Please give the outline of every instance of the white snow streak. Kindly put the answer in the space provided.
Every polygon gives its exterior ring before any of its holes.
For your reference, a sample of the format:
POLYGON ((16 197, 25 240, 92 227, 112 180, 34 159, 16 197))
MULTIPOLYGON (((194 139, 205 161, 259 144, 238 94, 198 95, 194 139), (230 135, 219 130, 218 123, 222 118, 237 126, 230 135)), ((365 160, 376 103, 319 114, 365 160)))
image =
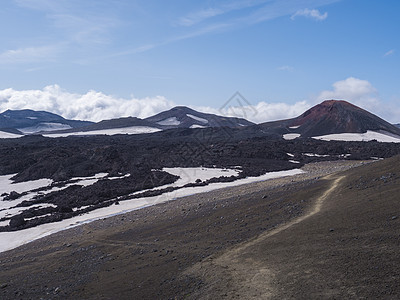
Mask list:
POLYGON ((185 115, 193 119, 203 123, 206 124, 208 123, 208 120, 200 117, 195 116, 190 114, 187 114, 185 115))
POLYGON ((164 126, 177 126, 181 124, 181 122, 175 117, 170 117, 172 118, 168 118, 164 120, 157 122, 157 124, 164 126))
POLYGON ((52 133, 44 134, 43 136, 55 138, 59 137, 76 136, 102 135, 107 135, 128 134, 139 134, 152 133, 156 132, 161 131, 160 129, 151 127, 141 126, 135 126, 131 127, 117 128, 100 130, 88 131, 83 131, 67 133, 52 133))
POLYGON ((300 134, 294 133, 290 133, 288 134, 284 134, 283 137, 285 140, 292 140, 297 138, 301 136, 300 134))
POLYGON ((379 142, 396 143, 400 143, 400 136, 397 136, 397 137, 377 132, 372 131, 368 131, 365 133, 348 133, 334 134, 312 137, 315 139, 323 140, 328 141, 336 140, 337 141, 369 141, 376 140, 379 142))

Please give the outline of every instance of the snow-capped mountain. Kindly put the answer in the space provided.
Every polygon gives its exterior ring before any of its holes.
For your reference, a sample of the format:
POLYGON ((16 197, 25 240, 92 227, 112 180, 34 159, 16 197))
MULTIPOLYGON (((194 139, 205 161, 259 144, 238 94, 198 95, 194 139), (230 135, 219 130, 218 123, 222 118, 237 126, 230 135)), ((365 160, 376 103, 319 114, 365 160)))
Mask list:
POLYGON ((340 100, 327 100, 308 110, 298 117, 291 119, 265 123, 258 125, 263 131, 273 133, 281 134, 286 139, 293 139, 299 137, 310 137, 329 140, 374 140, 374 139, 388 142, 395 141, 400 141, 400 129, 375 115, 346 101, 340 100))
POLYGON ((178 106, 166 111, 165 111, 151 117, 144 119, 159 126, 165 129, 174 128, 195 128, 218 127, 240 127, 254 125, 254 123, 248 121, 242 118, 229 117, 214 115, 215 114, 202 113, 184 106, 178 106))
POLYGON ((151 133, 168 129, 181 128, 189 128, 193 129, 200 128, 223 127, 240 128, 253 125, 255 124, 241 118, 227 117, 210 114, 202 113, 183 106, 179 106, 144 119, 131 117, 106 120, 83 127, 47 133, 46 136, 51 137, 60 137, 74 135, 104 135, 127 134, 136 134, 151 133))
MULTIPOLYGON (((343 100, 327 100, 308 110, 296 118, 264 123, 256 125, 242 118, 227 117, 199 112, 184 106, 178 106, 145 119, 131 117, 106 120, 96 123, 83 121, 67 120, 58 115, 46 112, 40 112, 29 110, 14 111, 8 110, 0 115, 0 138, 17 138, 27 134, 39 133, 49 137, 63 137, 73 135, 79 135, 84 136, 97 135, 136 134, 152 133, 168 129, 203 128, 210 128, 213 135, 218 136, 220 127, 229 127, 232 132, 230 135, 238 139, 255 136, 268 136, 278 138, 282 137, 288 140, 301 137, 306 138, 313 138, 325 140, 338 140, 361 141, 376 140, 384 142, 400 142, 400 128, 363 109, 343 100)), ((169 132, 168 135, 180 135, 180 132, 169 132)), ((184 132, 190 135, 191 131, 184 132)))
POLYGON ((22 110, 8 110, 0 114, 0 130, 15 134, 30 134, 39 132, 63 130, 67 129, 83 127, 93 123, 88 121, 68 120, 56 114, 43 111, 37 111, 26 109, 22 110), (13 132, 9 130, 13 128, 13 132))

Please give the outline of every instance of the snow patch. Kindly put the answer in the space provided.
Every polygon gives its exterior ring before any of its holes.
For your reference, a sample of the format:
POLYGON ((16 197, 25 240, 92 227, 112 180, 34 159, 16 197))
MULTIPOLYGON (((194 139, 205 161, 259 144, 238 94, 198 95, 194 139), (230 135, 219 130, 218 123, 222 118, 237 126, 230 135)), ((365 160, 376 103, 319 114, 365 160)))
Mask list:
POLYGON ((241 171, 231 169, 209 168, 199 168, 163 168, 162 170, 173 175, 181 177, 170 186, 179 187, 189 183, 194 183, 198 179, 205 181, 210 179, 214 177, 219 177, 224 176, 228 177, 233 176, 238 176, 241 171))
POLYGON ((313 157, 328 157, 331 155, 324 155, 309 153, 303 153, 304 156, 313 157))
POLYGON ((11 220, 8 220, 4 221, 0 221, 0 226, 8 226, 10 221, 11 220))
POLYGON ((384 160, 384 158, 375 157, 371 157, 371 159, 376 160, 384 160))
POLYGON ((300 162, 295 160, 289 160, 289 162, 296 164, 300 164, 300 162))
POLYGON ((294 133, 290 133, 288 134, 284 134, 283 137, 285 140, 292 140, 297 138, 301 136, 300 134, 294 133))
POLYGON ((372 131, 368 131, 365 133, 348 133, 334 134, 312 137, 315 139, 329 141, 335 140, 336 141, 365 141, 365 142, 369 141, 376 140, 379 142, 396 143, 400 143, 400 136, 392 136, 385 134, 377 132, 372 131))
POLYGON ((151 127, 141 126, 134 126, 132 127, 128 127, 108 129, 101 130, 87 131, 83 131, 67 133, 52 133, 44 134, 43 136, 52 138, 72 136, 84 136, 99 135, 103 135, 132 134, 139 134, 152 133, 157 132, 162 130, 160 129, 151 127))
POLYGON ((0 218, 9 217, 9 218, 19 214, 25 210, 27 210, 33 208, 42 208, 51 207, 56 208, 57 206, 53 204, 47 203, 41 203, 39 204, 35 204, 28 207, 16 207, 10 208, 6 210, 1 210, 0 213, 0 218))
POLYGON ((208 120, 200 117, 195 116, 190 114, 187 114, 185 115, 193 119, 203 123, 206 124, 208 123, 208 120))
POLYGON ((198 125, 199 124, 194 124, 190 126, 191 129, 202 128, 206 128, 206 126, 198 125))
POLYGON ((290 157, 294 157, 296 155, 289 153, 285 153, 290 157))
POLYGON ((168 118, 164 120, 157 122, 157 124, 164 126, 176 126, 181 124, 181 122, 175 117, 170 117, 172 118, 168 118))
POLYGON ((300 127, 300 125, 296 126, 292 126, 288 128, 290 129, 296 129, 300 127))
POLYGON ((13 177, 18 174, 12 174, 10 175, 4 175, 0 176, 0 194, 7 193, 14 191, 18 193, 22 193, 36 189, 48 186, 53 182, 51 179, 41 179, 37 180, 29 181, 15 183, 10 179, 13 177))
POLYGON ((72 127, 66 124, 58 123, 41 123, 35 126, 22 128, 18 129, 20 131, 24 133, 25 134, 30 134, 42 131, 51 131, 64 130, 71 129, 72 127))
POLYGON ((23 136, 24 135, 20 135, 6 132, 2 131, 0 131, 0 139, 13 138, 19 138, 23 136))
POLYGON ((4 193, 10 193, 11 191, 15 191, 19 193, 27 192, 27 194, 14 200, 0 201, 0 218, 12 216, 18 214, 24 210, 34 207, 57 207, 53 204, 37 204, 26 207, 17 207, 15 206, 25 201, 30 201, 35 197, 39 195, 44 195, 63 190, 73 185, 89 186, 104 178, 111 180, 122 178, 129 176, 131 174, 122 175, 119 177, 107 177, 108 173, 100 173, 89 177, 76 177, 64 182, 59 182, 60 186, 55 186, 42 191, 35 191, 33 190, 49 187, 54 182, 49 179, 43 179, 18 183, 13 183, 11 179, 15 174, 11 175, 6 175, 0 176, 0 195, 4 193))

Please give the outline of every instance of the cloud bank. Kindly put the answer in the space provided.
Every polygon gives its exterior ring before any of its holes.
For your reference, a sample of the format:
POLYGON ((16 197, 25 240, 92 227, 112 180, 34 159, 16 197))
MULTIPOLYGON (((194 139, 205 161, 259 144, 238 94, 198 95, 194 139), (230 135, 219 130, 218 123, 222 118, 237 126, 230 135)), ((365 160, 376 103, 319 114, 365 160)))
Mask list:
MULTIPOLYGON (((170 109, 178 104, 161 96, 152 97, 148 97, 140 99, 132 97, 128 99, 116 97, 95 91, 90 91, 84 94, 71 93, 63 89, 57 85, 51 85, 39 90, 24 90, 20 91, 9 88, 9 89, 0 90, 0 112, 4 111, 8 109, 25 109, 42 110, 55 113, 69 119, 89 120, 95 122, 108 119, 131 116, 145 118, 158 113, 170 109)), ((190 106, 194 109, 203 112, 235 117, 242 117, 257 123, 295 117, 311 107, 310 103, 306 101, 302 101, 294 104, 260 102, 254 105, 239 106, 234 103, 222 109, 214 107, 206 107, 190 106)))
POLYGON ((310 102, 306 101, 301 101, 294 104, 280 103, 269 103, 262 101, 254 105, 238 106, 228 106, 223 109, 218 109, 210 107, 192 107, 195 109, 203 112, 232 117, 244 118, 255 123, 260 123, 285 119, 296 117, 303 113, 303 112, 311 107, 310 102))
MULTIPOLYGON (((89 120, 97 122, 102 120, 129 116, 145 118, 176 106, 176 103, 162 96, 148 97, 139 99, 134 97, 128 98, 116 97, 92 90, 84 94, 71 93, 56 85, 51 85, 39 90, 15 90, 11 88, 0 90, 0 112, 10 109, 25 109, 42 110, 55 113, 69 119, 89 120)), ((291 104, 278 102, 270 103, 263 101, 256 103, 246 103, 242 106, 235 103, 231 103, 222 109, 216 107, 190 106, 194 109, 203 112, 221 115, 245 118, 255 123, 259 123, 291 118, 298 116, 314 105, 326 100, 334 99, 339 100, 346 100, 371 112, 393 123, 400 123, 400 105, 395 106, 381 100, 377 90, 369 81, 350 77, 332 84, 332 89, 321 91, 316 96, 291 104)))
POLYGON ((138 99, 133 97, 128 99, 114 97, 100 92, 90 91, 84 94, 71 93, 61 88, 57 85, 50 85, 41 90, 26 90, 18 91, 10 88, 8 89, 0 90, 0 110, 3 111, 9 109, 24 109, 43 110, 55 113, 69 119, 74 119, 96 121, 121 117, 134 116, 141 118, 148 117, 161 111, 169 109, 175 105, 174 103, 161 96, 149 97, 138 99))

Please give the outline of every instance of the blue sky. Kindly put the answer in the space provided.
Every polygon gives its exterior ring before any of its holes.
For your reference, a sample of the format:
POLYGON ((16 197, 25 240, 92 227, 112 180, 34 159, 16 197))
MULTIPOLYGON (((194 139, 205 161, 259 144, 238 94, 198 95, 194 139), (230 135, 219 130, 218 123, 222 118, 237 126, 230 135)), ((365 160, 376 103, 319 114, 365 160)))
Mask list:
POLYGON ((130 115, 143 117, 178 104, 190 106, 215 113, 238 90, 257 111, 256 115, 247 117, 258 122, 294 116, 328 97, 348 100, 374 112, 392 122, 400 122, 400 41, 398 37, 400 1, 391 0, 380 1, 366 0, 244 0, 222 1, 201 0, 195 1, 171 0, 167 1, 121 0, 4 0, 1 5, 0 16, 0 109, 28 108, 49 110, 71 118, 99 119, 130 115))

